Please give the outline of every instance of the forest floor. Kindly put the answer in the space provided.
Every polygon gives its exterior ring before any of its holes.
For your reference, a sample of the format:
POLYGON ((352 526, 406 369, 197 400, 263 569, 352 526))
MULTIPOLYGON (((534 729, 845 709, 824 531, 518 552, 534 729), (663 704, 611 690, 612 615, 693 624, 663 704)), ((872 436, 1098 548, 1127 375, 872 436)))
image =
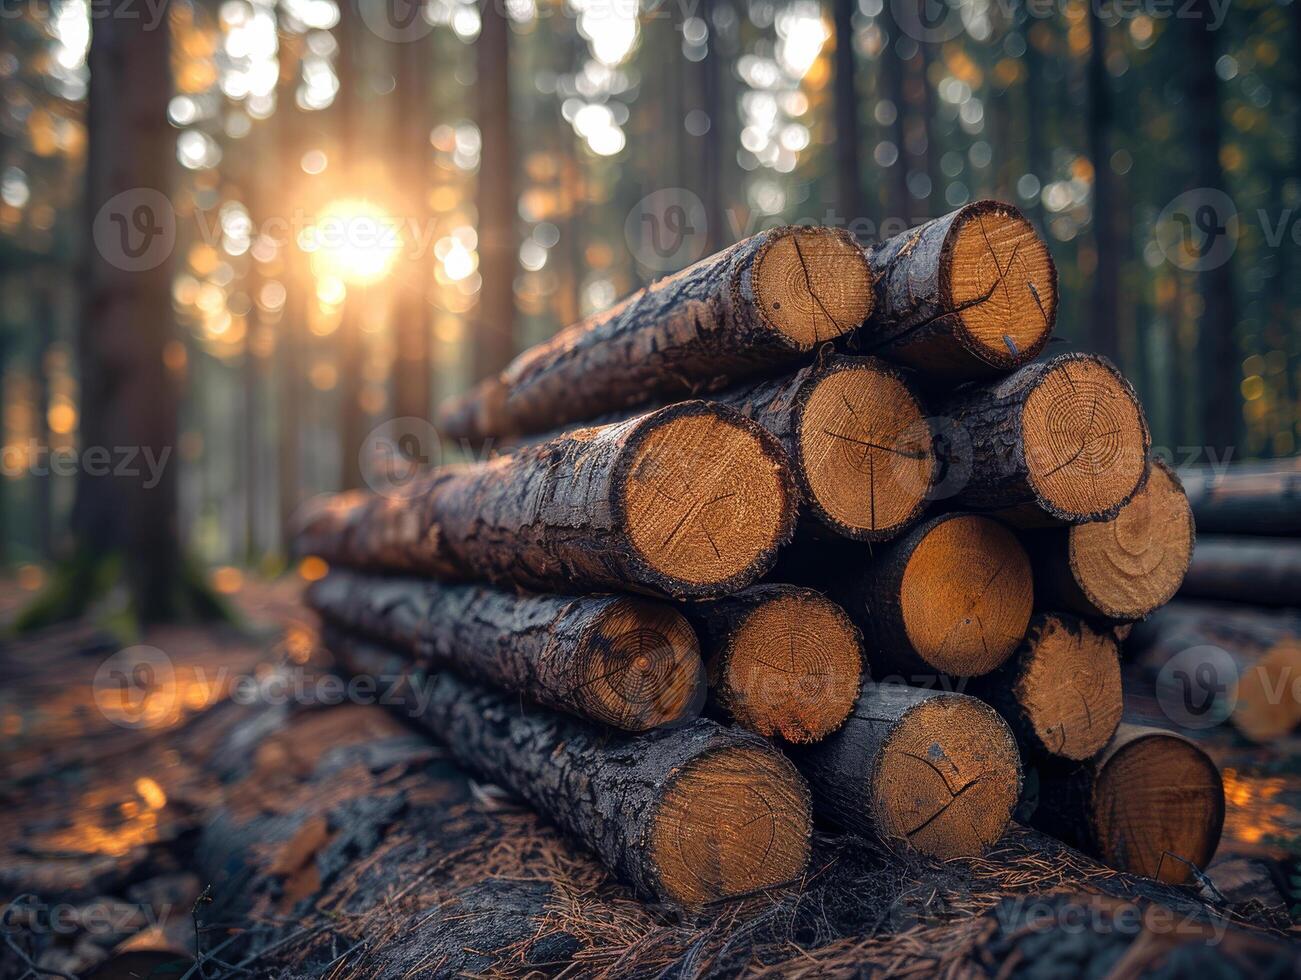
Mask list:
MULTIPOLYGON (((641 903, 544 821, 498 789, 476 783, 377 705, 340 702, 321 681, 331 669, 293 579, 243 582, 231 597, 244 620, 242 627, 156 629, 127 651, 93 626, 74 624, 6 641, 0 651, 0 894, 5 904, 0 976, 91 975, 121 961, 124 949, 171 951, 197 977, 285 974, 348 976, 441 975, 692 976, 707 974, 854 976, 872 969, 905 974, 969 976, 1141 975, 1161 967, 1200 969, 1207 958, 1234 960, 1246 972, 1301 974, 1301 931, 1294 922, 1301 834, 1301 738, 1253 747, 1224 727, 1199 734, 1224 771, 1228 805, 1224 840, 1213 864, 1195 885, 1178 889, 1108 870, 1042 836, 1017 826, 986 858, 941 864, 895 857, 859 839, 818 833, 808 874, 793 886, 690 913, 641 903), (117 910, 95 920, 85 910, 117 910)), ((0 621, 9 621, 32 593, 0 582, 0 621)), ((1161 720, 1136 680, 1130 720, 1161 720)))

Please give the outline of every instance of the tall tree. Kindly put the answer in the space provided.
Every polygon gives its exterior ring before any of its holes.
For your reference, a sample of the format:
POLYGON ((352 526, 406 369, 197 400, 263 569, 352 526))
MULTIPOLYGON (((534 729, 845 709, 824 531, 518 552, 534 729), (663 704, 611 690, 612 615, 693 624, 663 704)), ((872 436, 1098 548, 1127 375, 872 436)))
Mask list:
POLYGON ((834 27, 835 39, 833 92, 836 136, 835 157, 839 200, 846 220, 851 221, 865 216, 862 186, 862 169, 860 154, 859 100, 857 90, 856 59, 854 49, 853 15, 857 7, 857 0, 834 0, 834 27))
MULTIPOLYGON (((282 243, 284 299, 276 337, 277 371, 277 479, 280 550, 285 556, 291 554, 294 516, 301 501, 301 468, 300 463, 302 371, 302 333, 305 329, 307 282, 297 244, 289 235, 282 243)), ((298 79, 298 52, 302 38, 281 33, 280 42, 280 72, 275 117, 278 137, 276 150, 279 172, 287 176, 300 174, 299 116, 295 102, 298 79)))
POLYGON ((886 127, 886 133, 897 152, 897 159, 888 169, 885 200, 888 215, 901 219, 907 219, 911 213, 908 203, 907 166, 904 155, 906 138, 905 123, 904 66, 898 50, 900 30, 894 17, 891 3, 886 2, 877 20, 882 32, 882 47, 878 64, 878 83, 881 95, 892 107, 891 120, 886 127))
POLYGON ((1109 74, 1106 66, 1107 48, 1106 25, 1102 22, 1096 3, 1086 3, 1090 48, 1087 72, 1088 110, 1087 119, 1089 149, 1094 172, 1092 218, 1093 240, 1096 257, 1090 318, 1092 347, 1114 361, 1119 358, 1119 301, 1120 249, 1111 162, 1112 103, 1109 74))

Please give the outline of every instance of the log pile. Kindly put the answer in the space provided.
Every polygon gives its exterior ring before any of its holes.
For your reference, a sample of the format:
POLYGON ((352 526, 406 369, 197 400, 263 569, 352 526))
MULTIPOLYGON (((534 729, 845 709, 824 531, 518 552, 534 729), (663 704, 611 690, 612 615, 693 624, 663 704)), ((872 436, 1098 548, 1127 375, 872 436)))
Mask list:
POLYGON ((1004 834, 1019 803, 1037 824, 1113 866, 1173 881, 1188 881, 1213 853, 1223 818, 1223 790, 1216 767, 1180 736, 1123 729, 1118 633, 1170 600, 1188 570, 1194 532, 1188 502, 1173 470, 1151 463, 1149 428, 1133 388, 1105 358, 1080 352, 1039 359, 1056 317, 1056 272, 1044 241, 1011 205, 981 201, 863 252, 846 236, 826 229, 780 228, 744 241, 521 354, 503 373, 444 405, 438 419, 447 438, 512 448, 480 462, 439 467, 396 496, 352 494, 322 500, 299 528, 299 548, 331 569, 308 593, 339 663, 355 676, 396 682, 397 706, 470 770, 528 802, 644 897, 689 906, 770 888, 804 874, 814 819, 868 838, 889 851, 944 860, 981 855, 1004 834))

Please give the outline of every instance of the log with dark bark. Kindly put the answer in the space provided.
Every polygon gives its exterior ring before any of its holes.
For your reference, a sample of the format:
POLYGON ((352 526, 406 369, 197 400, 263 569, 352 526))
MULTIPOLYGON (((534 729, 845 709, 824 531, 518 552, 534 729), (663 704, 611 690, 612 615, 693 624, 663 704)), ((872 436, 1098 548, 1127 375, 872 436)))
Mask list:
POLYGON ((1142 486, 1147 476, 1150 439, 1147 423, 1132 386, 1111 363, 1095 355, 1072 353, 1029 364, 997 382, 960 389, 937 413, 944 418, 937 445, 941 459, 951 469, 945 480, 958 481, 957 501, 969 507, 1004 511, 1021 523, 1042 523, 1044 514, 1059 522, 1078 523, 1112 519, 1142 486))
POLYGON ((1066 609, 1090 618, 1120 621, 1140 619, 1171 600, 1188 570, 1195 537, 1192 514, 1177 477, 1165 463, 1153 459, 1148 481, 1111 520, 1033 531, 1023 536, 1034 565, 1036 601, 1042 609, 1066 609))
POLYGON ((875 309, 869 322, 848 342, 867 353, 878 353, 937 377, 953 380, 984 378, 1016 368, 1037 357, 1051 335, 1057 312, 1057 272, 1046 245, 1029 221, 1013 206, 993 201, 979 201, 891 238, 867 253, 875 280, 875 309))
POLYGON ((1217 847, 1225 816, 1225 796, 1220 772, 1204 751, 1187 739, 1170 731, 1122 724, 1107 747, 1096 758, 1078 765, 1039 768, 1039 802, 1031 818, 1032 825, 1061 839, 1113 867, 1175 884, 1190 881, 1194 868, 1205 869, 1217 847))
POLYGON ((608 311, 589 317, 517 357, 501 374, 439 407, 438 425, 447 438, 474 441, 518 437, 649 404, 719 390, 745 378, 775 373, 807 356, 819 343, 837 338, 860 324, 872 310, 871 275, 861 251, 844 230, 789 226, 762 232, 645 288, 608 311))
POLYGON ((1025 639, 1009 661, 996 671, 973 680, 964 691, 993 705, 1009 724, 1021 744, 1031 755, 1083 760, 1093 756, 1108 744, 1122 718, 1123 702, 1118 645, 1111 631, 1098 631, 1073 616, 1056 613, 1038 613, 1032 618, 1025 639))
POLYGON ((553 592, 617 589, 686 598, 714 597, 744 588, 769 569, 792 530, 799 498, 784 451, 773 436, 734 410, 694 400, 608 426, 577 430, 564 437, 489 462, 443 467, 416 484, 401 498, 379 496, 330 499, 306 518, 299 550, 345 566, 415 572, 448 579, 479 579, 553 592))
MULTIPOLYGON (((759 736, 700 718, 685 726, 625 737, 545 710, 520 711, 519 701, 445 673, 409 677, 405 707, 417 709, 415 721, 439 737, 461 763, 516 793, 592 849, 604 863, 643 895, 691 905, 748 893, 789 881, 803 872, 809 854, 811 822, 808 788, 790 763, 759 736)), ((390 653, 356 637, 331 632, 326 641, 351 673, 382 676, 394 669, 390 653)))
POLYGON ((938 674, 975 677, 1002 665, 1021 642, 1033 608, 1033 582, 1029 558, 1013 533, 996 520, 978 515, 949 513, 927 519, 898 538, 868 551, 863 547, 838 549, 804 548, 790 561, 790 576, 825 589, 864 633, 873 674, 878 680, 894 672, 915 683, 938 674))
POLYGON ((705 677, 697 637, 684 617, 669 606, 629 596, 593 595, 574 597, 514 594, 476 585, 454 585, 404 578, 368 577, 335 570, 307 590, 307 602, 332 624, 367 635, 407 652, 420 667, 449 668, 474 681, 482 681, 525 696, 545 706, 625 730, 640 731, 693 718, 704 701, 705 677))
POLYGON ((1301 542, 1294 538, 1236 537, 1203 535, 1198 541, 1186 576, 1179 590, 1179 595, 1194 598, 1236 601, 1251 604, 1284 607, 1301 607, 1301 542))
POLYGON ((942 859, 982 854, 1006 829, 1021 788, 1021 765, 1014 736, 996 712, 987 705, 966 695, 867 681, 846 724, 819 744, 789 750, 798 767, 808 780, 817 813, 845 829, 878 839, 889 846, 910 849, 942 859))
POLYGON ((1295 459, 1235 465, 1222 472, 1209 468, 1183 469, 1180 473, 1198 526, 1204 533, 1219 534, 1282 536, 1301 536, 1301 465, 1295 459))
POLYGON ((754 586, 730 597, 688 608, 688 614, 699 633, 708 668, 710 692, 717 706, 738 724, 753 731, 797 743, 817 741, 838 728, 848 716, 858 692, 864 670, 861 635, 840 607, 814 590, 786 585, 767 584, 754 586))

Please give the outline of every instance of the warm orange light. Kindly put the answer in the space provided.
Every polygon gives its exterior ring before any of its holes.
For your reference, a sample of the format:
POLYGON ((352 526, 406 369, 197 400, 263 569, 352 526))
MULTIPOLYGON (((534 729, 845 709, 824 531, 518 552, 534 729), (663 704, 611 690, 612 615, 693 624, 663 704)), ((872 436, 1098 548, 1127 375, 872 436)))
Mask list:
POLYGON ((228 566, 223 566, 214 570, 212 574, 212 587, 220 594, 231 594, 240 590, 243 585, 243 575, 238 569, 228 566))
POLYGON ((310 253, 313 271, 320 278, 332 277, 345 283, 365 285, 378 282, 389 274, 402 247, 399 223, 381 207, 365 199, 351 198, 331 202, 317 216, 315 223, 301 234, 299 242, 303 250, 310 253))
POLYGON ((303 558, 299 565, 298 573, 301 578, 309 582, 320 580, 328 573, 329 567, 325 560, 315 555, 310 555, 303 558))

